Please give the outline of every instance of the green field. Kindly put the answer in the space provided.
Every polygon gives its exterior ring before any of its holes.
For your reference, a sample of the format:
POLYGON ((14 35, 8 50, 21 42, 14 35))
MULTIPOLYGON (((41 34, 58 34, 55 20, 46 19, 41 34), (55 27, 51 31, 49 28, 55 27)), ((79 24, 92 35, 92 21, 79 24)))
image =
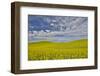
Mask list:
POLYGON ((86 39, 81 39, 83 40, 79 40, 68 42, 52 42, 44 41, 38 42, 28 43, 28 60, 50 60, 65 59, 72 59, 87 58, 88 56, 88 40, 86 39))

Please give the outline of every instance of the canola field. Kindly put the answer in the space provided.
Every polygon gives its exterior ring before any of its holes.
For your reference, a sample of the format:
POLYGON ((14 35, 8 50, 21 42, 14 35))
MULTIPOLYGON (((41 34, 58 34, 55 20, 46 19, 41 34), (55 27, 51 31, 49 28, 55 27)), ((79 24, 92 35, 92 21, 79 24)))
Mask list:
POLYGON ((82 40, 77 40, 69 42, 54 42, 44 41, 36 42, 28 43, 28 60, 53 60, 68 59, 76 59, 87 58, 88 56, 88 40, 86 39, 80 39, 82 40))

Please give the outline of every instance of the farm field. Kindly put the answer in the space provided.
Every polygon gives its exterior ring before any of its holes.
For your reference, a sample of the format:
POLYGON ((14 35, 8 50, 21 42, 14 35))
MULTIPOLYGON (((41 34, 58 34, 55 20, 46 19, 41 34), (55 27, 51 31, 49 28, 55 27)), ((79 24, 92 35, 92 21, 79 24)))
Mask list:
POLYGON ((46 41, 36 42, 28 43, 28 60, 51 60, 66 59, 74 59, 87 58, 88 56, 88 40, 86 39, 80 39, 82 40, 78 40, 67 42, 52 42, 46 41))

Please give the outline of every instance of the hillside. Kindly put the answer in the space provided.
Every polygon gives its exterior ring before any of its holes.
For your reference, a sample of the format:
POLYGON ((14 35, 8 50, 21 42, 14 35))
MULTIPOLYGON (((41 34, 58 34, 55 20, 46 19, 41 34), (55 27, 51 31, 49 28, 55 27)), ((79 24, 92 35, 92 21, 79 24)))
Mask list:
POLYGON ((28 59, 31 60, 48 60, 63 59, 76 59, 83 58, 87 58, 88 52, 87 53, 88 46, 87 48, 88 43, 87 39, 81 39, 83 40, 79 40, 68 42, 51 42, 45 41, 37 42, 29 43, 28 46, 28 59))

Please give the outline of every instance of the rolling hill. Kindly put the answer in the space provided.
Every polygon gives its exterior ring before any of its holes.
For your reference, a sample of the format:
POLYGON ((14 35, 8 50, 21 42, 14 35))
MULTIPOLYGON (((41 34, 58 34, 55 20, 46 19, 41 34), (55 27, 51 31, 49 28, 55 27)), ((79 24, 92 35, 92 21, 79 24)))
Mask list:
POLYGON ((88 56, 88 40, 86 39, 80 39, 82 40, 77 40, 69 42, 54 42, 44 41, 38 42, 28 43, 28 60, 50 60, 65 59, 74 59, 87 58, 88 56))

